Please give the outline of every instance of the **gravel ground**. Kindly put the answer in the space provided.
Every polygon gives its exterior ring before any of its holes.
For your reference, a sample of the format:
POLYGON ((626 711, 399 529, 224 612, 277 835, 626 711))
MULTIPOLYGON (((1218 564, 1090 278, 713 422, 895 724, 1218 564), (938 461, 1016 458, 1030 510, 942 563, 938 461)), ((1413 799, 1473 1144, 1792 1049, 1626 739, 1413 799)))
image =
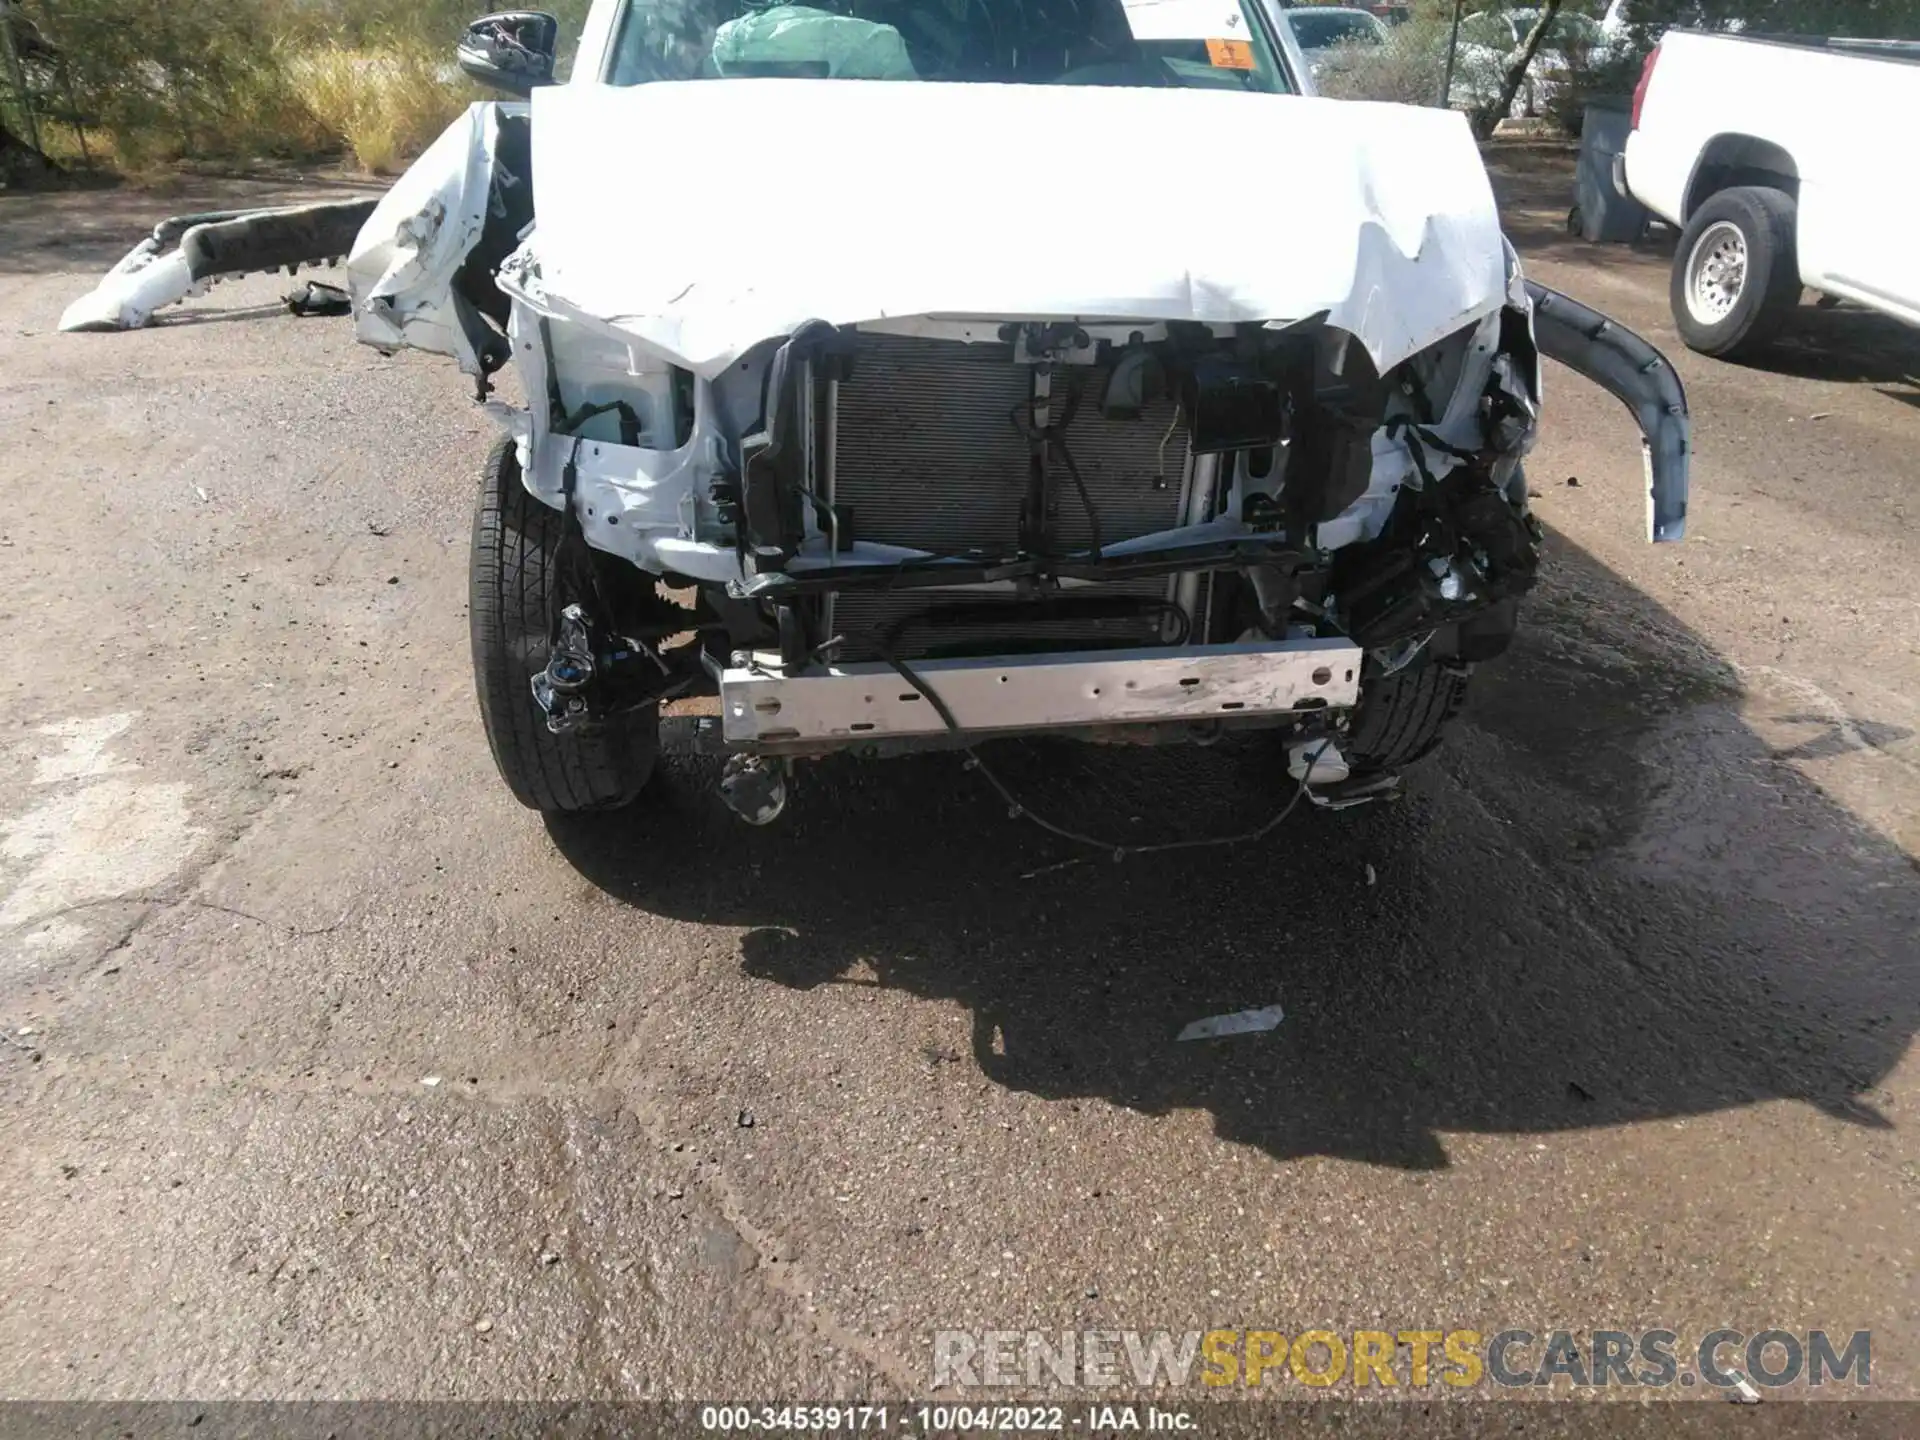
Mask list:
MULTIPOLYGON (((1531 475, 1550 540, 1547 575, 1515 651, 1481 673, 1467 720, 1398 806, 1296 816, 1258 848, 1031 872, 1069 857, 944 757, 815 767, 779 826, 752 832, 723 813, 705 765, 675 761, 637 814, 545 827, 495 781, 471 695, 464 610, 467 525, 489 428, 447 365, 357 349, 344 322, 288 319, 270 279, 226 284, 139 334, 56 336, 58 311, 160 213, 262 195, 257 187, 0 199, 0 616, 16 639, 0 746, 0 1274, 0 1394, 16 1397, 799 1398, 927 1393, 935 1329, 1140 1329, 1873 1329, 1875 1395, 1916 1396, 1920 854, 1920 338, 1852 309, 1813 313, 1769 369, 1736 368, 1682 352, 1665 309, 1666 255, 1566 241, 1564 156, 1515 147, 1494 162, 1530 272, 1639 328, 1679 362, 1698 418, 1693 534, 1683 547, 1645 544, 1637 434, 1614 401, 1558 370, 1531 475), (1279 1002, 1286 1019, 1264 1036, 1175 1044, 1189 1019, 1279 1002)), ((1039 802, 1107 834, 1207 833, 1266 813, 1282 792, 1272 760, 1227 748, 1175 753, 1026 749, 1007 762, 1039 802)))

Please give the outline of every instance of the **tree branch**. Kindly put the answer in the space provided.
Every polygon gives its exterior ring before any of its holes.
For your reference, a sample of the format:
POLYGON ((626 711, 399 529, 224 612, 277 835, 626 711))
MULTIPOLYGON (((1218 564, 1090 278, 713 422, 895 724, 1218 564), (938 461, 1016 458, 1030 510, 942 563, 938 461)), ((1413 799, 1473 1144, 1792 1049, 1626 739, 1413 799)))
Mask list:
POLYGON ((1476 111, 1474 118, 1474 130, 1477 138, 1485 139, 1491 136, 1500 120, 1508 116, 1529 70, 1551 27, 1561 11, 1564 0, 1544 0, 1534 24, 1518 48, 1508 57, 1503 70, 1498 95, 1493 103, 1476 111))

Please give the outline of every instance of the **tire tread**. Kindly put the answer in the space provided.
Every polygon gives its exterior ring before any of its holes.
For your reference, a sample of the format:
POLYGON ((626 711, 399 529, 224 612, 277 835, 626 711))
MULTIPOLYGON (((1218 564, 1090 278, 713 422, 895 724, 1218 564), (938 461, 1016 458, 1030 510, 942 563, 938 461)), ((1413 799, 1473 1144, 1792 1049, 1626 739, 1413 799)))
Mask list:
POLYGON ((1352 761, 1356 770, 1367 773, 1398 770, 1427 756, 1442 742, 1447 729, 1465 705, 1470 676, 1465 667, 1439 662, 1429 662, 1374 681, 1366 690, 1352 732, 1352 761))
POLYGON ((489 745, 502 778, 522 805, 548 813, 615 808, 633 802, 649 779, 657 746, 657 715, 652 710, 624 718, 596 736, 557 736, 549 732, 530 695, 530 680, 545 665, 548 652, 549 598, 556 580, 555 563, 564 529, 564 516, 531 496, 523 486, 512 440, 502 438, 484 463, 470 559, 470 632, 477 696, 489 745))

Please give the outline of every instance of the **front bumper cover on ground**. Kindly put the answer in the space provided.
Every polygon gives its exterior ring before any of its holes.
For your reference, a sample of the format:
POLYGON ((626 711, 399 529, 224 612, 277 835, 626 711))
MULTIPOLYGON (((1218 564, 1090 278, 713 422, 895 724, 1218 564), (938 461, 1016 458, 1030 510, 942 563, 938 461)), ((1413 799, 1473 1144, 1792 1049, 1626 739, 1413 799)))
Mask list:
POLYGON ((334 261, 345 257, 378 202, 373 197, 345 201, 256 210, 212 212, 174 217, 162 221, 105 276, 95 289, 68 305, 58 325, 62 332, 141 328, 157 310, 182 300, 215 278, 334 261))

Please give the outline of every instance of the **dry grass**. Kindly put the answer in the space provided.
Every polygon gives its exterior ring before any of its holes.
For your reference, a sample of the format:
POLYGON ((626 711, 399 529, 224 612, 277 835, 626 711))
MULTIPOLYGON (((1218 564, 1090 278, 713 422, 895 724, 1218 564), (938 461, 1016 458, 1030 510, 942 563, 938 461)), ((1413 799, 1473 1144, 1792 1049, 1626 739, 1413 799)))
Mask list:
POLYGON ((330 44, 287 57, 283 65, 291 94, 318 129, 347 150, 361 167, 376 174, 395 174, 444 130, 477 93, 438 50, 398 40, 378 48, 353 48, 330 44))
POLYGON ((399 43, 377 47, 269 45, 225 72, 217 100, 187 121, 163 86, 156 84, 151 95, 127 97, 86 134, 83 156, 80 132, 70 125, 42 121, 41 138, 48 156, 68 166, 90 160, 139 179, 161 176, 183 159, 219 161, 306 161, 342 157, 375 174, 397 174, 440 133, 479 92, 450 63, 423 45, 399 43))
POLYGON ((294 60, 280 45, 264 47, 255 62, 238 68, 222 107, 225 135, 255 154, 290 159, 301 159, 338 150, 342 138, 306 100, 295 81, 294 60))
MULTIPOLYGON (((468 20, 490 7, 473 0, 33 0, 0 0, 14 6, 46 44, 14 74, 0 62, 0 102, 16 128, 31 106, 50 151, 59 161, 92 162, 139 175, 157 175, 179 162, 248 163, 260 160, 297 163, 345 158, 373 172, 395 173, 430 143, 479 91, 456 69, 455 44, 468 20), (81 126, 85 127, 86 155, 79 155, 81 126)), ((587 0, 547 0, 562 15, 566 34, 578 34, 587 0)))

